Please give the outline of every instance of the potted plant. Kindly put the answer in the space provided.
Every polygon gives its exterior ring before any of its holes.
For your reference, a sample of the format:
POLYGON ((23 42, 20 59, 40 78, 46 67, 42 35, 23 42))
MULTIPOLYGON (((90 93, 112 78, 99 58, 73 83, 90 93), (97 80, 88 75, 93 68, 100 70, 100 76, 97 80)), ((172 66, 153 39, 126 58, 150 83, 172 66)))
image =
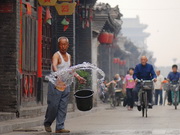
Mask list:
POLYGON ((84 84, 80 84, 77 80, 76 78, 76 90, 89 89, 93 88, 92 87, 92 79, 91 72, 90 71, 80 70, 76 72, 78 73, 78 74, 85 79, 86 79, 86 83, 84 84))

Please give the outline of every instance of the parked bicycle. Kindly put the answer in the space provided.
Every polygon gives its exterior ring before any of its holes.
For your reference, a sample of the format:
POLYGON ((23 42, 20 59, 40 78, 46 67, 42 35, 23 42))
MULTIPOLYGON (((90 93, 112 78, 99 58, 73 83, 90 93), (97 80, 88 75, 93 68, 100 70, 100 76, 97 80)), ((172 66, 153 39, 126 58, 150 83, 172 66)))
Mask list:
POLYGON ((147 91, 151 90, 152 91, 154 87, 153 82, 153 80, 138 80, 139 83, 140 81, 141 86, 140 87, 139 96, 138 94, 140 101, 141 105, 142 117, 147 117, 148 108, 148 104, 147 91))
POLYGON ((179 103, 179 89, 180 83, 178 82, 174 83, 176 82, 170 82, 169 85, 169 87, 171 91, 172 102, 175 107, 176 110, 179 103))

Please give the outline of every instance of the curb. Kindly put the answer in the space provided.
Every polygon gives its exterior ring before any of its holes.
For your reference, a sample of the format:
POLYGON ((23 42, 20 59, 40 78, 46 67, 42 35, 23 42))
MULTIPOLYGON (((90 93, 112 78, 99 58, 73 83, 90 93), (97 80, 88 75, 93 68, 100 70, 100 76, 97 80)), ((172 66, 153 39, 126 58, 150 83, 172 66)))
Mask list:
MULTIPOLYGON (((19 129, 19 128, 23 129, 21 128, 29 128, 38 126, 42 126, 43 124, 44 119, 44 115, 43 115, 39 117, 29 118, 19 118, 12 120, 11 120, 0 122, 0 134, 12 132, 15 130, 19 129)), ((68 112, 67 114, 67 118, 65 119, 69 119, 82 116, 87 115, 91 113, 94 113, 98 111, 104 110, 106 108, 99 106, 101 107, 95 107, 91 110, 87 112, 82 112, 77 110, 74 112, 68 112)))

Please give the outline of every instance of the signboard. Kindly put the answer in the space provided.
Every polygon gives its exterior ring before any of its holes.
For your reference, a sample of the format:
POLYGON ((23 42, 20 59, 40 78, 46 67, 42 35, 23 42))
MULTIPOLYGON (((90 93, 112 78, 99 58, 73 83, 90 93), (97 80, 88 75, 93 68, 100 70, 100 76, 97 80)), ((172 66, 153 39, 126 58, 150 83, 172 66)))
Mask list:
POLYGON ((13 13, 13 3, 0 3, 0 13, 13 13))
POLYGON ((73 14, 75 10, 76 2, 70 3, 64 2, 60 4, 56 4, 55 7, 59 15, 72 15, 73 14))
POLYGON ((64 2, 72 2, 72 0, 59 0, 57 1, 64 2))
POLYGON ((39 4, 43 6, 55 6, 55 5, 57 1, 58 0, 38 0, 39 4))

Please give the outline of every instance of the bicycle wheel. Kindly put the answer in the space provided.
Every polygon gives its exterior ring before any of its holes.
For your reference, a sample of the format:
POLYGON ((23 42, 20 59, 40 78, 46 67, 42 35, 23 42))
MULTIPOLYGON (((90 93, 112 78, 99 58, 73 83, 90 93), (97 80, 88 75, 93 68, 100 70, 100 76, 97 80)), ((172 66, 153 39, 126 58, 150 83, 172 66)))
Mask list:
POLYGON ((144 103, 145 107, 146 119, 147 117, 148 105, 147 96, 147 92, 145 92, 144 95, 144 103))
POLYGON ((142 91, 141 104, 142 116, 143 117, 144 117, 145 111, 145 104, 144 97, 145 93, 143 92, 142 91))
POLYGON ((164 107, 166 102, 167 96, 167 91, 165 91, 164 98, 164 107))
POLYGON ((175 111, 177 108, 177 92, 174 92, 174 101, 175 111))

